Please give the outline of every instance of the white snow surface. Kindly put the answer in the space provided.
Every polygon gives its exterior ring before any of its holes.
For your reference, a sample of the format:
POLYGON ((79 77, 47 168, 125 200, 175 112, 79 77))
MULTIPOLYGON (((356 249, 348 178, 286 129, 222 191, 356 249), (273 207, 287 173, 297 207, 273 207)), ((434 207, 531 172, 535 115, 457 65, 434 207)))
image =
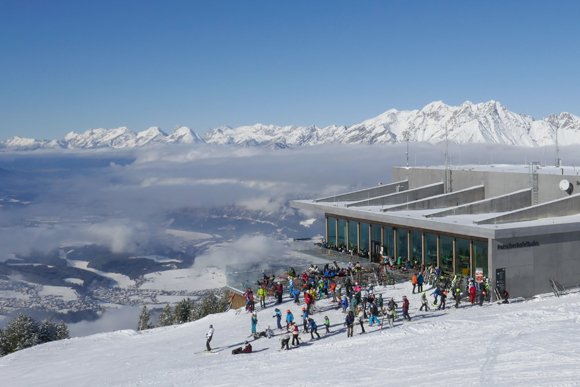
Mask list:
MULTIPOLYGON (((320 326, 326 314, 331 320, 331 333, 325 336, 323 327, 319 328, 321 340, 310 340, 310 334, 302 334, 303 344, 288 351, 280 351, 280 331, 273 339, 262 338, 251 342, 256 353, 232 355, 231 350, 242 345, 250 332, 250 315, 244 311, 233 311, 212 315, 191 323, 139 332, 128 330, 100 334, 44 344, 0 358, 0 386, 262 386, 283 385, 308 386, 324 385, 405 386, 444 386, 459 385, 482 386, 578 385, 580 354, 578 347, 580 336, 580 294, 570 294, 557 298, 550 296, 538 297, 530 301, 505 305, 487 304, 483 307, 467 305, 442 311, 419 312, 419 295, 411 295, 410 284, 400 284, 375 290, 399 301, 404 293, 410 297, 412 322, 402 322, 399 316, 394 328, 365 327, 368 333, 362 335, 357 324, 354 338, 347 338, 343 325, 343 313, 332 308, 328 300, 318 301, 319 312, 312 315, 320 326), (205 332, 212 323, 216 331, 211 344, 215 353, 205 353, 205 332)), ((268 308, 258 311, 258 330, 276 326, 271 299, 268 308)), ((300 317, 300 307, 286 300, 280 310, 291 309, 296 317, 300 317)))
POLYGON ((50 296, 53 297, 61 298, 66 301, 73 301, 78 299, 78 295, 76 291, 70 287, 56 286, 43 285, 41 290, 38 291, 39 296, 44 297, 50 296))
POLYGON ((167 290, 178 290, 191 291, 208 289, 213 288, 220 288, 226 286, 226 276, 223 270, 216 267, 204 267, 200 268, 196 265, 187 269, 180 269, 156 272, 144 275, 145 282, 139 287, 142 289, 167 290))

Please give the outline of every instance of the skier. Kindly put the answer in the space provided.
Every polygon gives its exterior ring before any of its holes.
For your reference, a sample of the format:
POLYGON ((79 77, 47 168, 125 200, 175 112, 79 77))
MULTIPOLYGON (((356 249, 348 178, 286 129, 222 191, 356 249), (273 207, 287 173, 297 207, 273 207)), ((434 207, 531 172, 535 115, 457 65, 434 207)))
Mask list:
POLYGON ((441 294, 441 301, 437 309, 439 310, 443 309, 444 310, 446 306, 447 290, 443 290, 443 291, 441 294))
POLYGON ((378 308, 376 304, 374 303, 372 303, 370 307, 370 313, 369 326, 371 326, 371 328, 376 321, 377 326, 378 325, 380 325, 380 321, 378 318, 378 308))
POLYGON ((381 316, 384 315, 384 302, 382 294, 379 294, 378 299, 377 297, 377 302, 376 302, 379 309, 379 312, 381 316))
POLYGON ((461 299, 461 294, 460 289, 461 288, 457 287, 455 289, 455 308, 459 308, 461 299))
POLYGON ((251 332, 253 336, 255 336, 257 332, 257 326, 258 320, 256 311, 252 313, 251 322, 251 332))
POLYGON ((329 285, 329 289, 331 293, 332 297, 332 303, 337 302, 336 293, 336 287, 337 285, 335 281, 331 281, 329 285))
POLYGON ((309 314, 306 308, 304 307, 302 307, 302 314, 301 316, 303 320, 303 333, 308 333, 308 324, 309 314))
POLYGON ((266 290, 263 285, 258 289, 257 294, 260 301, 260 307, 262 308, 266 308, 266 290))
POLYGON ((329 331, 330 326, 330 322, 328 316, 325 316, 324 319, 324 323, 326 331, 326 334, 330 333, 330 329, 329 331))
POLYGON ((503 299, 502 303, 505 304, 509 304, 509 295, 508 291, 504 289, 502 293, 501 294, 502 299, 503 299))
POLYGON ((310 328, 311 339, 313 340, 314 338, 314 334, 316 334, 317 338, 320 339, 320 336, 317 331, 317 325, 313 318, 309 318, 308 321, 310 328))
POLYGON ((358 319, 361 329, 361 334, 367 333, 366 332, 364 328, 364 313, 363 309, 359 307, 358 310, 358 316, 357 314, 358 319))
POLYGON ((244 346, 245 347, 240 347, 233 350, 232 349, 232 353, 233 355, 243 353, 250 353, 252 352, 252 348, 251 344, 247 341, 245 341, 244 346))
POLYGON ((479 298, 479 305, 482 306, 483 306, 484 301, 486 297, 487 296, 485 287, 483 287, 480 293, 479 298))
POLYGON ((420 308, 420 311, 422 311, 424 307, 425 309, 425 311, 429 311, 430 309, 428 305, 428 300, 426 294, 426 292, 422 292, 421 299, 422 304, 420 308))
POLYGON ((279 282, 277 282, 276 287, 276 291, 277 303, 280 304, 282 303, 283 291, 283 285, 279 282))
POLYGON ((409 321, 411 321, 411 318, 409 314, 409 302, 408 298, 404 295, 403 297, 403 301, 402 308, 403 317, 409 321))
POLYGON ((441 290, 440 286, 437 286, 433 292, 430 294, 434 295, 434 305, 437 305, 438 299, 438 298, 441 294, 441 290))
POLYGON ((313 298, 310 292, 306 291, 304 293, 304 300, 306 304, 306 310, 309 315, 311 312, 311 307, 313 300, 313 298))
POLYGON ((396 308, 399 306, 395 302, 393 298, 391 298, 388 303, 387 306, 387 317, 389 325, 392 328, 394 325, 394 321, 396 317, 396 308))
POLYGON ((292 343, 293 347, 294 345, 298 346, 299 344, 299 329, 297 324, 293 322, 292 327, 292 343))
POLYGON ((299 295, 300 297, 300 290, 297 288, 292 287, 290 290, 290 293, 292 297, 293 298, 295 303, 298 305, 300 304, 299 295))
POLYGON ((341 306, 344 314, 345 312, 346 314, 347 309, 349 305, 348 300, 346 295, 343 295, 341 301, 341 306))
POLYGON ((253 292, 251 288, 248 288, 246 292, 244 294, 246 301, 246 310, 250 312, 251 314, 254 310, 254 299, 253 292))
POLYGON ((411 280, 413 287, 412 293, 414 294, 415 292, 416 287, 418 283, 418 278, 416 273, 414 273, 411 279, 411 280))
POLYGON ((351 311, 349 311, 345 319, 345 324, 347 327, 347 337, 352 337, 353 335, 354 319, 355 321, 354 313, 351 311))
POLYGON ((286 318, 286 329, 289 330, 294 321, 294 317, 291 311, 291 310, 288 309, 286 312, 287 313, 286 318))
POLYGON ((287 333, 281 338, 281 350, 284 349, 289 350, 290 335, 291 334, 287 333))
POLYGON ((423 272, 420 272, 417 278, 418 293, 419 293, 423 292, 423 288, 424 278, 423 272))
POLYGON ((474 305, 476 300, 476 288, 474 284, 472 282, 469 287, 469 298, 472 305, 474 305))
POLYGON ((212 324, 211 326, 210 324, 208 332, 206 334, 206 339, 207 339, 206 343, 206 347, 207 351, 211 351, 210 343, 212 339, 214 333, 214 329, 212 324))
POLYGON ((275 308, 275 315, 271 317, 275 317, 277 320, 277 328, 278 330, 282 330, 281 321, 282 314, 279 308, 275 308))

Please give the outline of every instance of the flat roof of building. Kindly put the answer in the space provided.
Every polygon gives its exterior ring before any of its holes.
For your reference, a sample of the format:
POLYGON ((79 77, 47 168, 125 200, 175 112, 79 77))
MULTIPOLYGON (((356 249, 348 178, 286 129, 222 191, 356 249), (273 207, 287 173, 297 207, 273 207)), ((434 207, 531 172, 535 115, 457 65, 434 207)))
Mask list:
MULTIPOLYGON (((468 164, 464 165, 449 165, 447 169, 454 170, 474 171, 489 172, 504 172, 529 174, 531 166, 530 164, 493 164, 487 165, 468 164)), ((547 174, 573 176, 580 176, 580 166, 566 166, 544 165, 536 164, 535 168, 538 174, 547 174)), ((444 170, 446 166, 440 165, 434 166, 415 166, 411 167, 399 166, 401 168, 417 169, 419 168, 423 169, 444 170)))
MULTIPOLYGON (((580 231, 580 194, 570 195, 543 203, 533 205, 531 199, 531 188, 527 187, 495 197, 484 197, 485 187, 478 185, 453 192, 443 192, 444 182, 429 184, 409 189, 409 181, 398 181, 393 183, 371 187, 361 190, 313 200, 296 200, 290 203, 293 207, 318 211, 339 217, 352 218, 418 229, 425 229, 453 234, 495 239, 530 236, 544 234, 580 231)), ((530 165, 465 165, 449 167, 450 170, 475 171, 498 173, 530 173, 530 165)), ((574 167, 543 167, 537 168, 538 173, 561 175, 578 175, 574 167)), ((431 169, 441 171, 445 166, 432 166, 428 167, 397 167, 408 171, 431 169)))

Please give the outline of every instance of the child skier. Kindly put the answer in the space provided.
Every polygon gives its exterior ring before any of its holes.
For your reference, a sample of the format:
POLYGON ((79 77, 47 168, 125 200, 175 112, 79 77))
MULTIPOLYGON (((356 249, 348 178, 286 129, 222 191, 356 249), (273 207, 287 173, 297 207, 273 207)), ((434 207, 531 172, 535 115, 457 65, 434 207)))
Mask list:
POLYGON ((294 317, 291 311, 291 310, 288 309, 286 312, 287 313, 286 318, 286 329, 288 330, 290 329, 292 324, 294 321, 294 317))
POLYGON ((423 292, 421 296, 421 300, 422 304, 421 303, 420 311, 422 311, 424 307, 425 309, 425 311, 429 311, 430 309, 428 305, 428 300, 426 294, 426 292, 423 292))
POLYGON ((282 314, 279 308, 275 308, 275 315, 271 317, 275 317, 277 320, 277 328, 278 330, 282 330, 281 321, 282 314))
POLYGON ((255 336, 257 332, 257 326, 258 320, 256 311, 252 313, 251 322, 251 332, 253 336, 255 336))

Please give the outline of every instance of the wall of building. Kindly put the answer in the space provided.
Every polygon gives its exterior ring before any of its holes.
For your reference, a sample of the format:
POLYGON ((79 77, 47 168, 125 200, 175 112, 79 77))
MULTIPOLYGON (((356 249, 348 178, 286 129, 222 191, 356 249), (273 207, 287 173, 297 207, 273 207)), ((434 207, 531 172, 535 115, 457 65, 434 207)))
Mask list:
POLYGON ((550 234, 531 237, 494 240, 491 244, 490 256, 492 264, 491 283, 495 287, 495 268, 506 268, 506 287, 512 296, 529 297, 535 295, 552 291, 549 281, 552 279, 567 287, 578 286, 580 282, 580 235, 576 233, 567 233, 563 234, 550 234), (509 248, 501 249, 497 245, 507 246, 509 248))

